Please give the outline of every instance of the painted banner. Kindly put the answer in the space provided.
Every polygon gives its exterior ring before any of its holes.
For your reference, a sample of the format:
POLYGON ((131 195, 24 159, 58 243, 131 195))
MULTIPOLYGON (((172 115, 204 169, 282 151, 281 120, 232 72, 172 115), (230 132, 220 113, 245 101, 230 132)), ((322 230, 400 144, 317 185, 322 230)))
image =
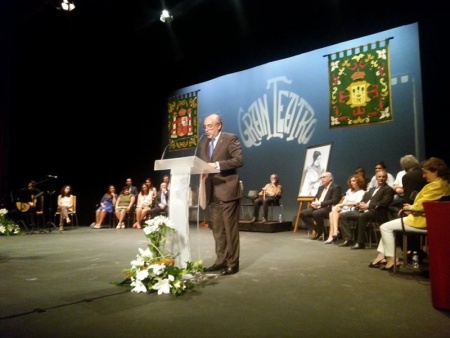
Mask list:
POLYGON ((175 96, 168 99, 168 110, 169 148, 168 146, 169 151, 181 150, 195 148, 198 143, 198 91, 196 91, 177 96, 175 96))
POLYGON ((379 123, 392 121, 390 70, 389 51, 389 39, 386 39, 328 55, 329 61, 330 111, 329 127, 331 128, 379 123))

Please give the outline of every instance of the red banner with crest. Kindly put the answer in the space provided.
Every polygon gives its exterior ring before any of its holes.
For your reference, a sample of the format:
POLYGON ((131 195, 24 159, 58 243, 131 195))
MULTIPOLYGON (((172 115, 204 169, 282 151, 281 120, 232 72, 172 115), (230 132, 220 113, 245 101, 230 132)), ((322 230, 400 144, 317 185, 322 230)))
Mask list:
POLYGON ((169 98, 168 103, 168 119, 169 141, 169 151, 181 150, 194 148, 198 145, 198 91, 196 91, 181 95, 169 98))

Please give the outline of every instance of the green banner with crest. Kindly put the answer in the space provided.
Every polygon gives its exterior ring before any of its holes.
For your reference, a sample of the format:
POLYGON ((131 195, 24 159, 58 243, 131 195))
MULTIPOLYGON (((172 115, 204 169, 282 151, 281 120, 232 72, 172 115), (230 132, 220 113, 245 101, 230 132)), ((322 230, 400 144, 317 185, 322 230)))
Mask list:
POLYGON ((328 55, 330 98, 330 112, 329 127, 331 128, 379 123, 392 121, 392 116, 389 49, 389 39, 372 43, 328 55))

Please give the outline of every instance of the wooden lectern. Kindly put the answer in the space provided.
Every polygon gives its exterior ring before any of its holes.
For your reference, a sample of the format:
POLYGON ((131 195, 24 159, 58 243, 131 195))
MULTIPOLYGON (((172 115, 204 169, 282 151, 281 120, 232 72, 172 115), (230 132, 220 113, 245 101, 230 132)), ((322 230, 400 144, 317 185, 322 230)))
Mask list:
POLYGON ((298 230, 300 215, 301 212, 303 208, 303 204, 305 201, 306 205, 306 208, 308 208, 313 200, 314 200, 314 197, 306 196, 308 197, 303 197, 299 196, 297 199, 297 200, 299 203, 299 205, 296 220, 293 232, 297 232, 298 230))
POLYGON ((154 166, 154 170, 170 170, 171 179, 170 184, 169 213, 169 217, 174 224, 177 231, 177 236, 171 242, 171 252, 178 255, 175 259, 176 265, 184 268, 191 259, 189 239, 189 196, 190 178, 192 174, 202 174, 217 173, 220 171, 212 167, 207 163, 196 156, 184 157, 160 160, 156 160, 154 166))

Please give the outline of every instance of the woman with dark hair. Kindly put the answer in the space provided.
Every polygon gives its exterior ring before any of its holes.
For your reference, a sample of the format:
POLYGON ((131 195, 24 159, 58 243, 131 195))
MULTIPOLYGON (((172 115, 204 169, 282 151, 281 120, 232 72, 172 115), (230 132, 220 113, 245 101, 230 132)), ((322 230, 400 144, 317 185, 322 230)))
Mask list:
POLYGON ((124 220, 126 216, 132 209, 135 202, 136 197, 132 194, 129 185, 125 185, 122 189, 117 199, 115 207, 115 214, 118 220, 118 224, 115 229, 124 229, 125 225, 124 220))
POLYGON ((107 192, 103 195, 101 199, 100 204, 96 211, 96 221, 91 224, 91 228, 100 229, 107 213, 112 214, 114 211, 114 207, 116 203, 118 196, 115 189, 115 185, 109 185, 107 192))
MULTIPOLYGON (((427 229, 426 219, 424 212, 423 202, 437 200, 444 196, 450 195, 450 189, 449 185, 450 177, 450 170, 444 161, 436 157, 432 157, 422 163, 422 167, 423 175, 428 183, 423 188, 416 196, 412 205, 405 203, 400 211, 407 212, 409 215, 403 218, 405 229, 412 232, 427 229)), ((402 229, 401 218, 398 218, 380 225, 381 239, 377 250, 379 254, 374 261, 368 267, 378 267, 386 258, 386 264, 383 268, 386 270, 393 270, 394 264, 400 265, 394 261, 395 241, 394 230, 398 230, 402 229)))
POLYGON ((71 222, 69 215, 70 212, 72 212, 73 204, 73 197, 72 190, 70 185, 66 185, 64 186, 63 186, 57 200, 58 210, 60 212, 60 216, 59 229, 60 231, 64 230, 64 222, 65 220, 66 224, 70 224, 71 222))

